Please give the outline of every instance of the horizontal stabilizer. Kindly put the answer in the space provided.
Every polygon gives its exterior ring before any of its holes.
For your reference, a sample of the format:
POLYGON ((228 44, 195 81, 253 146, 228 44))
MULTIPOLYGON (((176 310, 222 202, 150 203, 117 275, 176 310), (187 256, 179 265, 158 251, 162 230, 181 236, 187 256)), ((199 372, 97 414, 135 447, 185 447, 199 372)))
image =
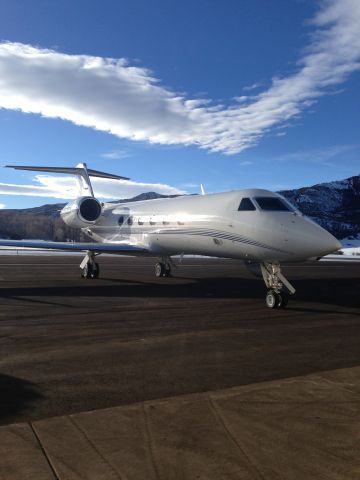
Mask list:
MULTIPOLYGON (((77 175, 81 175, 84 169, 83 167, 53 167, 31 166, 9 165, 5 165, 6 168, 12 168, 18 170, 37 171, 41 172, 58 173, 72 174, 77 175)), ((87 173, 89 176, 109 179, 122 180, 130 180, 126 177, 99 171, 87 168, 87 173)))

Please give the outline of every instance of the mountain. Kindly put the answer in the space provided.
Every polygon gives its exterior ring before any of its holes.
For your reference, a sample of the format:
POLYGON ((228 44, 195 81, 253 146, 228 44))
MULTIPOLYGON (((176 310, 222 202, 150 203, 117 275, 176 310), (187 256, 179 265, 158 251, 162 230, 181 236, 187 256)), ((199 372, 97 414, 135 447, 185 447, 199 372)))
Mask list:
MULTIPOLYGON (((282 195, 302 212, 329 231, 339 239, 347 237, 360 237, 360 176, 355 176, 344 180, 320 184, 293 190, 279 191, 282 195)), ((59 214, 65 204, 59 203, 57 204, 49 204, 39 207, 24 209, 8 209, 0 210, 0 238, 23 239, 39 239, 59 241, 90 241, 79 229, 73 229, 64 224, 59 214)), ((159 198, 169 198, 154 192, 147 192, 130 199, 120 200, 116 202, 131 202, 159 198)))
POLYGON ((329 231, 339 239, 360 236, 360 176, 354 176, 343 180, 319 184, 294 190, 289 190, 278 192, 282 195, 303 213, 311 218, 320 225, 329 231))

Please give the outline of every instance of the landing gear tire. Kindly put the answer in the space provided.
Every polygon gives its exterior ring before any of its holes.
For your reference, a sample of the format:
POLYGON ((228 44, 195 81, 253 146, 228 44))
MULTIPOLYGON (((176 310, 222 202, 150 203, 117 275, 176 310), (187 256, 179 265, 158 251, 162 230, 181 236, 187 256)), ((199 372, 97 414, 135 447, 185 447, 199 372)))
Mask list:
POLYGON ((266 298, 266 305, 270 308, 272 309, 277 308, 284 308, 287 306, 288 302, 288 296, 286 292, 281 292, 279 293, 273 290, 269 290, 267 293, 266 298))
POLYGON ((155 264, 155 276, 158 277, 163 277, 165 272, 165 265, 163 263, 159 262, 155 264))
POLYGON ((269 290, 267 293, 265 301, 266 301, 267 308, 268 307, 272 309, 277 308, 279 304, 279 295, 273 290, 269 290))
POLYGON ((97 279, 99 276, 100 271, 99 264, 95 262, 96 263, 90 264, 92 263, 87 263, 83 269, 81 275, 82 278, 89 279, 97 279))
POLYGON ((99 264, 95 262, 92 266, 90 277, 92 279, 97 279, 99 276, 100 271, 99 264))
POLYGON ((171 267, 161 262, 157 262, 155 266, 155 273, 156 277, 167 277, 171 276, 171 267))
POLYGON ((289 298, 286 292, 282 292, 276 295, 278 295, 278 303, 277 308, 284 308, 287 306, 289 298))
POLYGON ((90 271, 89 264, 86 264, 84 268, 82 269, 81 274, 81 278, 87 279, 90 278, 90 271))

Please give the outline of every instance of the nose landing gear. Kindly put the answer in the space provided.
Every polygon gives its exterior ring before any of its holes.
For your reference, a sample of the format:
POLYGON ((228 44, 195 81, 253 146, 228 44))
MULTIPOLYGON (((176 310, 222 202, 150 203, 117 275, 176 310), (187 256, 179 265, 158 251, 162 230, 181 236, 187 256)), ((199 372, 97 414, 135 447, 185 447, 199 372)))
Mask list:
POLYGON ((261 264, 261 269, 263 277, 265 284, 269 290, 268 290, 265 301, 266 301, 266 305, 270 308, 285 308, 288 302, 289 296, 295 293, 295 289, 290 283, 284 276, 281 272, 280 263, 271 263, 265 262, 261 264))

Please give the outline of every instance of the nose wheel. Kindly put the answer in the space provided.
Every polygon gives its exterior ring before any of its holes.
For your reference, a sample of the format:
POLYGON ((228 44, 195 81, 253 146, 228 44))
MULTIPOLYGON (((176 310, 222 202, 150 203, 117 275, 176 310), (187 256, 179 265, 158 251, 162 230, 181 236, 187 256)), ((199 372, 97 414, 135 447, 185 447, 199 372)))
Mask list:
POLYGON ((285 308, 288 303, 288 294, 285 292, 275 292, 277 291, 270 289, 267 293, 265 300, 268 307, 272 309, 275 308, 285 308))
POLYGON ((279 263, 261 263, 261 269, 264 281, 268 289, 265 300, 267 307, 272 309, 277 308, 285 308, 288 303, 289 295, 295 294, 295 289, 290 283, 284 276, 281 272, 280 265, 279 263))

